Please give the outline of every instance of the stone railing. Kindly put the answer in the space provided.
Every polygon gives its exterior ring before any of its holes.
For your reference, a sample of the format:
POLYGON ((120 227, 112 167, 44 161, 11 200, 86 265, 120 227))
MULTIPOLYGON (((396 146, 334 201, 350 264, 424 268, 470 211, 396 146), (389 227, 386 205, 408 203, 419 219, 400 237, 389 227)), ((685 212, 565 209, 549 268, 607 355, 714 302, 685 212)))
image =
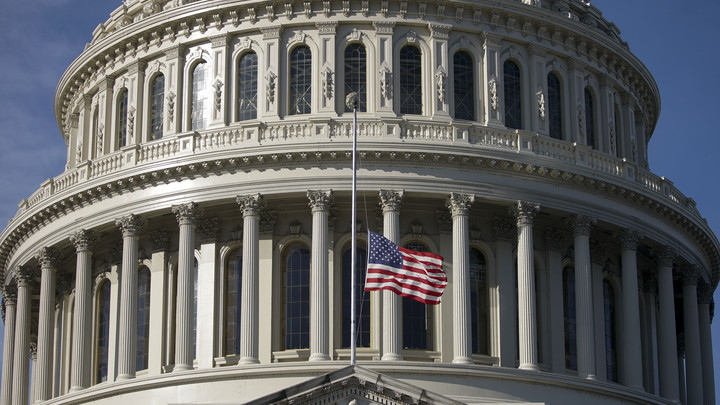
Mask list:
MULTIPOLYGON (((200 133, 192 132, 128 147, 83 163, 42 184, 39 190, 20 203, 15 218, 51 199, 60 193, 68 192, 87 181, 100 179, 106 176, 121 175, 123 171, 182 158, 201 160, 203 155, 213 153, 212 159, 217 159, 218 152, 229 156, 240 153, 252 146, 255 152, 264 145, 289 144, 300 145, 311 140, 315 142, 326 142, 332 139, 349 141, 352 134, 352 120, 344 117, 340 119, 306 120, 289 120, 277 123, 249 122, 241 126, 225 127, 219 130, 206 130, 200 133)), ((563 165, 573 165, 627 181, 658 195, 688 210, 697 218, 701 218, 694 201, 681 193, 671 181, 640 168, 636 164, 593 149, 587 146, 555 139, 525 131, 417 120, 380 120, 376 118, 358 120, 358 138, 391 144, 401 139, 406 145, 419 144, 437 144, 445 147, 464 148, 455 154, 500 151, 505 153, 504 159, 514 159, 508 152, 521 156, 534 155, 552 159, 563 165)))

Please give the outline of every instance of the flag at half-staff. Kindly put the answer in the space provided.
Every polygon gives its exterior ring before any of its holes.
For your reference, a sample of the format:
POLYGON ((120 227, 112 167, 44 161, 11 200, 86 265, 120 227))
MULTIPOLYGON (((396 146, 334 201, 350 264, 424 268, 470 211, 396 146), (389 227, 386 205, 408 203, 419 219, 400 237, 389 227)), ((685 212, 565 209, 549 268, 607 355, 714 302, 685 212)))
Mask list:
POLYGON ((433 305, 440 303, 440 298, 447 284, 447 278, 445 273, 442 269, 443 257, 435 254, 410 250, 398 246, 386 238, 374 232, 369 232, 369 251, 365 287, 365 291, 387 290, 423 303, 433 305))

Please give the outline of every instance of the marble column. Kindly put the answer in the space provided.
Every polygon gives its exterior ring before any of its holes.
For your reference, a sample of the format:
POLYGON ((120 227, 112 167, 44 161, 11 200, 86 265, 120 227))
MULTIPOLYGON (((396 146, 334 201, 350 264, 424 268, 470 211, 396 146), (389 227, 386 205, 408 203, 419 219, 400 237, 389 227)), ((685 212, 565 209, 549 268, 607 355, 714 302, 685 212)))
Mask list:
POLYGON ((30 386, 29 390, 30 394, 29 403, 34 405, 35 401, 36 382, 37 374, 36 369, 37 371, 37 336, 31 335, 31 340, 29 346, 30 365, 31 375, 30 386))
POLYGON ((36 376, 34 401, 44 401, 52 398, 52 390, 54 339, 56 276, 58 259, 58 251, 51 247, 44 247, 37 253, 36 258, 41 267, 41 280, 39 308, 37 354, 37 369, 32 369, 36 376))
MULTIPOLYGON (((402 324, 401 308, 402 302, 400 296, 390 291, 382 290, 383 304, 383 341, 382 346, 384 351, 381 360, 388 361, 395 361, 402 360, 401 348, 402 342, 402 324)), ((392 242, 399 243, 399 212, 401 207, 404 194, 403 190, 380 190, 379 194, 383 215, 384 236, 392 242)))
POLYGON ((539 210, 539 205, 526 202, 518 201, 512 210, 517 222, 518 249, 517 258, 518 311, 519 364, 519 369, 534 370, 539 370, 538 363, 537 332, 537 317, 534 260, 533 235, 533 226, 534 218, 539 210))
POLYGON ((569 224, 573 231, 574 235, 575 263, 575 290, 577 337, 577 365, 578 377, 590 379, 596 379, 595 338, 593 304, 593 295, 589 238, 592 227, 597 219, 584 215, 576 215, 569 220, 569 224))
POLYGON ((121 230, 123 238, 122 276, 120 282, 119 326, 117 358, 117 380, 127 380, 135 377, 136 369, 137 345, 137 283, 139 234, 145 222, 138 216, 131 214, 116 220, 116 226, 121 230))
POLYGON ((658 297, 659 301, 658 322, 658 339, 660 395, 664 398, 673 401, 679 401, 680 395, 678 381, 677 343, 676 336, 675 313, 673 279, 673 263, 677 255, 676 249, 668 247, 663 247, 656 252, 658 264, 658 297))
POLYGON ((17 292, 17 286, 13 284, 5 286, 4 297, 5 308, 4 331, 3 350, 2 373, 3 377, 0 382, 0 405, 10 405, 12 396, 13 366, 15 335, 16 312, 17 292))
POLYGON ((193 315, 194 307, 194 262, 195 236, 196 220, 202 212, 196 203, 192 202, 171 207, 173 212, 176 216, 179 224, 179 244, 177 278, 177 284, 175 342, 175 365, 173 371, 183 371, 193 369, 194 357, 193 349, 194 335, 193 315))
POLYGON ((637 247, 642 235, 634 229, 627 229, 620 236, 622 264, 622 318, 623 332, 622 336, 623 354, 621 361, 624 372, 624 385, 637 390, 644 390, 643 385, 642 354, 640 327, 640 318, 637 269, 637 247))
POLYGON ((240 357, 239 364, 250 364, 259 363, 259 304, 259 227, 260 211, 263 200, 260 194, 238 196, 237 200, 243 215, 243 246, 242 269, 241 302, 240 357))
POLYGON ((17 300, 13 362, 12 391, 12 399, 11 403, 14 405, 28 405, 28 394, 29 360, 28 355, 30 348, 30 334, 32 281, 38 271, 34 268, 22 266, 14 271, 14 275, 17 285, 17 300))
POLYGON ((453 227, 453 237, 452 241, 453 251, 452 271, 453 291, 453 326, 454 330, 453 339, 454 356, 453 363, 468 364, 473 364, 472 351, 471 306, 470 299, 471 295, 469 259, 469 233, 468 218, 470 209, 475 199, 474 195, 451 193, 446 204, 452 215, 453 227))
POLYGON ((698 287, 698 310, 700 329, 700 340, 702 363, 703 389, 704 405, 714 405, 716 401, 714 378, 713 352, 710 320, 710 306, 712 299, 712 290, 708 284, 703 282, 698 287))
POLYGON ((684 268, 683 281, 683 304, 685 348, 686 358, 686 379, 687 405, 703 405, 703 383, 702 366, 703 360, 701 356, 700 337, 700 328, 698 312, 697 285, 699 276, 699 268, 695 265, 691 265, 684 268))
POLYGON ((329 289, 328 278, 329 274, 328 253, 328 223, 329 211, 333 196, 332 191, 309 190, 307 194, 312 212, 312 247, 310 284, 311 288, 310 301, 310 361, 330 360, 329 351, 329 289))
POLYGON ((91 272, 93 249, 97 236, 91 231, 83 229, 70 236, 71 242, 75 245, 76 253, 75 293, 74 310, 74 320, 72 340, 72 354, 70 392, 78 391, 88 387, 90 383, 90 360, 92 344, 91 339, 92 323, 92 307, 91 303, 92 293, 92 285, 91 272))

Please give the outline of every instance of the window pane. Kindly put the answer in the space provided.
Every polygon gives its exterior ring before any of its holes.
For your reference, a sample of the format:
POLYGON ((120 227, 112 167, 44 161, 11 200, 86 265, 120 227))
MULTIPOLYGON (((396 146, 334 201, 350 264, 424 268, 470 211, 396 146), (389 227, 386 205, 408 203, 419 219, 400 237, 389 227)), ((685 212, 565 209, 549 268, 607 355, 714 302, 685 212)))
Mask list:
POLYGON ((208 73, 207 63, 203 62, 199 62, 194 68, 192 76, 192 99, 191 122, 191 130, 197 130, 205 128, 209 117, 210 101, 208 95, 208 73))
POLYGON ((562 139, 562 105, 560 81, 556 74, 550 73, 548 76, 548 111, 549 133, 552 138, 558 139, 562 139))
POLYGON ((307 114, 311 113, 311 91, 312 65, 311 52, 309 47, 305 46, 298 46, 292 52, 290 57, 289 98, 289 115, 303 114, 307 114))
POLYGON ((584 94, 585 98, 585 126, 587 146, 595 147, 595 135, 594 112, 594 102, 592 94, 588 88, 585 88, 584 94))
POLYGON ((126 89, 122 89, 119 98, 118 96, 117 113, 117 143, 118 149, 123 147, 127 145, 127 126, 128 104, 128 93, 126 89))
POLYGON ((565 355, 566 369, 577 370, 577 355, 576 332, 575 285, 574 269, 570 267, 566 267, 563 272, 563 287, 564 309, 565 355))
POLYGON ((105 281, 100 287, 97 292, 98 298, 98 325, 96 346, 97 352, 96 375, 95 374, 96 383, 107 381, 108 371, 109 347, 110 307, 110 281, 105 281))
POLYGON ((605 331, 606 366, 607 380, 611 381, 618 382, 617 357, 616 326, 615 299, 615 294, 612 286, 607 280, 603 280, 604 315, 605 331))
POLYGON ((242 248, 238 248, 231 256, 231 260, 228 263, 226 269, 226 314, 225 333, 226 337, 225 348, 226 355, 236 354, 240 354, 241 303, 242 269, 242 248))
POLYGON ((310 285, 309 281, 310 275, 310 252, 303 244, 294 244, 287 249, 285 255, 285 274, 284 278, 285 290, 285 304, 284 308, 285 322, 285 350, 309 348, 309 322, 310 304, 309 299, 310 285))
POLYGON ((455 119, 471 120, 475 119, 474 113, 475 109, 474 86, 474 76, 473 61, 470 55, 464 51, 459 51, 455 53, 453 60, 454 72, 454 92, 455 114, 455 119))
MULTIPOLYGON (((367 84, 366 73, 367 69, 366 64, 366 51, 364 46, 360 44, 349 44, 345 50, 344 61, 345 59, 345 74, 344 78, 345 86, 345 97, 354 91, 358 94, 359 102, 358 111, 364 112, 367 111, 367 84)), ((345 105, 345 112, 352 112, 352 109, 345 105)))
MULTIPOLYGON (((365 245, 357 247, 356 264, 356 281, 355 285, 356 301, 357 336, 356 347, 370 347, 370 306, 369 295, 364 295, 364 285, 366 273, 367 261, 367 251, 365 245)), ((342 347, 347 348, 351 347, 351 292, 350 288, 351 272, 351 249, 349 245, 343 250, 342 264, 342 347)))
POLYGON ((257 94, 258 58, 256 53, 251 52, 244 55, 239 61, 238 74, 238 122, 257 118, 257 94))
POLYGON ((160 74, 153 80, 152 86, 151 105, 151 133, 150 139, 152 140, 161 139, 163 135, 164 109, 164 90, 165 84, 164 75, 160 74))
POLYGON ((401 114, 422 114, 422 84, 421 53, 419 49, 414 46, 408 45, 400 50, 399 60, 400 78, 400 110, 401 114))
POLYGON ((149 331, 150 303, 150 285, 151 275, 149 269, 144 267, 139 270, 138 277, 137 330, 137 347, 136 370, 143 370, 148 368, 149 331))
POLYGON ((478 249, 470 248, 470 263, 469 270, 470 274, 471 316, 472 338, 472 352, 475 354, 489 354, 488 345, 488 335, 489 331, 488 324, 488 296, 486 278, 486 263, 483 255, 478 249))
POLYGON ((509 128, 518 129, 522 128, 522 109, 520 69, 516 63, 512 61, 506 61, 504 64, 504 96, 505 118, 505 126, 509 128))

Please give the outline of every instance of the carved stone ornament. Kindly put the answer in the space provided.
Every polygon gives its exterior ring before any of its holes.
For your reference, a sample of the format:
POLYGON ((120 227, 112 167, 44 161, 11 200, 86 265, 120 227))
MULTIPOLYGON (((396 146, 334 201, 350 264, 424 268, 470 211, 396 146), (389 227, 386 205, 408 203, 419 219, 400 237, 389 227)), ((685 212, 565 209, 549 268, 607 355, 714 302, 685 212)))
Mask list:
POLYGON ((221 110, 222 102, 222 90, 223 84, 221 80, 217 78, 213 85, 214 91, 214 106, 216 111, 218 112, 221 110))
POLYGON ((653 253, 658 263, 658 267, 672 267, 674 262, 678 255, 677 249, 673 247, 669 246, 663 246, 658 249, 653 253))
POLYGON ((499 106, 498 85, 497 80, 494 76, 489 79, 488 86, 492 110, 497 111, 499 106))
POLYGON ((513 206, 511 211, 517 222, 517 226, 521 226, 525 225, 532 226, 535 217, 540 209, 539 204, 532 203, 523 201, 517 201, 515 205, 513 206))
POLYGON ((579 99, 578 98, 577 108, 578 126, 578 130, 581 135, 582 133, 582 137, 584 138, 586 134, 585 129, 585 111, 584 104, 583 100, 579 99))
POLYGON ((543 236, 544 236, 544 240, 548 249, 559 251, 562 247, 562 242, 564 237, 564 233, 559 229, 550 227, 545 229, 543 236))
POLYGON ((379 193, 380 203, 381 208, 383 213, 388 212, 399 212, 401 207, 404 194, 404 190, 389 190, 381 189, 379 193))
POLYGON ((142 218, 134 214, 130 214, 116 220, 115 223, 117 227, 122 231, 123 237, 137 237, 144 226, 145 222, 142 218))
POLYGON ((258 194, 239 196, 237 196, 236 201, 240 205, 240 209, 244 217, 249 216, 258 216, 260 210, 263 205, 263 199, 262 195, 258 193, 258 194))
POLYGON ((177 205, 172 206, 172 211, 175 215, 180 225, 191 225, 195 223, 196 219, 200 216, 202 212, 198 205, 193 202, 177 205))
POLYGON ((589 236, 592 228, 596 222, 596 218, 581 214, 578 214, 566 219, 567 224, 573 231, 575 236, 589 236))
MULTIPOLYGON (((607 251, 603 245, 598 241, 592 238, 589 242, 590 256, 591 262, 599 264, 603 264, 607 255, 607 251)), ((616 270, 614 267, 609 267, 608 270, 611 274, 615 274, 616 270)))
POLYGON ((238 241, 242 241, 243 237, 243 229, 242 225, 237 225, 237 226, 230 230, 230 236, 231 240, 238 241))
POLYGON ((77 252, 88 251, 92 251, 93 248, 97 240, 96 234, 90 230, 82 229, 72 234, 69 238, 71 242, 75 247, 77 252))
POLYGON ((334 82, 333 78, 334 74, 330 67, 326 66, 321 72, 323 93, 326 99, 332 99, 333 95, 334 82))
POLYGON ((33 281, 39 274, 39 268, 32 266, 19 266, 13 270, 11 274, 11 278, 14 278, 16 283, 18 287, 31 287, 33 281))
POLYGON ((496 217, 493 223, 493 226, 497 240, 504 241, 516 241, 517 235, 517 225, 510 220, 505 218, 496 217))
POLYGON ((83 140, 79 138, 76 150, 76 163, 80 163, 82 161, 83 157, 83 140))
POLYGON ((617 139, 615 127, 616 128, 615 122, 613 117, 608 124, 608 128, 610 136, 610 151, 611 155, 616 156, 617 156, 616 137, 617 139))
POLYGON ((618 236, 618 240, 620 244, 622 250, 630 250, 635 251, 637 248, 640 241, 643 237, 642 233, 636 230, 632 229, 626 229, 618 236))
POLYGON ((294 238, 298 238, 303 232, 302 228, 302 224, 297 220, 294 220, 289 223, 288 230, 289 235, 290 235, 294 238))
POLYGON ((307 196, 309 200, 309 205, 313 212, 318 211, 328 211, 333 200, 333 194, 332 190, 307 190, 307 196))
POLYGON ((435 211, 435 217, 438 227, 441 232, 452 232, 452 217, 450 212, 446 209, 439 209, 435 211))
POLYGON ((53 247, 43 247, 36 253, 35 258, 39 263, 42 268, 51 268, 55 269, 58 265, 59 251, 53 247))
POLYGON ((162 10, 162 8, 160 0, 151 0, 143 6, 143 15, 142 13, 143 18, 145 18, 162 10))
POLYGON ((466 194, 456 193, 452 192, 446 202, 446 207, 449 209, 453 216, 467 216, 473 203, 475 202, 475 196, 472 194, 466 194))
POLYGON ((410 225, 410 231, 414 238, 418 238, 422 237, 423 233, 423 229, 424 227, 422 223, 417 219, 415 219, 410 225))
POLYGON ((538 114, 541 121, 544 121, 546 116, 546 104, 544 92, 543 91, 541 87, 537 92, 536 95, 538 111, 538 114))
POLYGON ((443 104, 446 103, 446 83, 447 75, 441 66, 435 75, 436 90, 438 101, 443 104))
POLYGON ((165 251, 169 250, 170 242, 170 236, 168 232, 164 229, 159 229, 150 233, 151 244, 153 251, 165 251))
POLYGON ((269 70, 265 76, 266 88, 266 97, 271 105, 275 103, 276 80, 277 77, 275 73, 269 70))
POLYGON ((391 99, 392 95, 391 90, 392 75, 390 70, 385 64, 379 69, 379 74, 380 90, 381 96, 387 100, 391 99))
POLYGON ((364 34, 356 28, 352 28, 354 29, 348 34, 346 38, 347 42, 356 41, 360 41, 362 37, 364 34))
POLYGON ((102 154, 103 148, 104 128, 104 124, 99 122, 96 137, 96 156, 101 156, 102 154))
POLYGON ((130 143, 134 143, 134 128, 135 114, 136 110, 134 106, 132 106, 128 109, 127 124, 127 130, 128 142, 130 143))
POLYGON ((699 267, 693 263, 689 265, 682 266, 683 286, 697 286, 700 275, 699 267))
POLYGON ((220 232, 219 223, 217 218, 210 218, 199 221, 198 226, 198 230, 200 237, 202 241, 215 241, 218 239, 220 232))
POLYGON ((167 117, 169 125, 170 124, 172 124, 174 120, 174 116, 175 100, 176 96, 174 92, 170 91, 169 92, 167 96, 166 96, 168 108, 167 117))
POLYGON ((260 209, 260 221, 259 225, 261 233, 273 232, 276 224, 277 216, 275 211, 264 209, 260 209))

